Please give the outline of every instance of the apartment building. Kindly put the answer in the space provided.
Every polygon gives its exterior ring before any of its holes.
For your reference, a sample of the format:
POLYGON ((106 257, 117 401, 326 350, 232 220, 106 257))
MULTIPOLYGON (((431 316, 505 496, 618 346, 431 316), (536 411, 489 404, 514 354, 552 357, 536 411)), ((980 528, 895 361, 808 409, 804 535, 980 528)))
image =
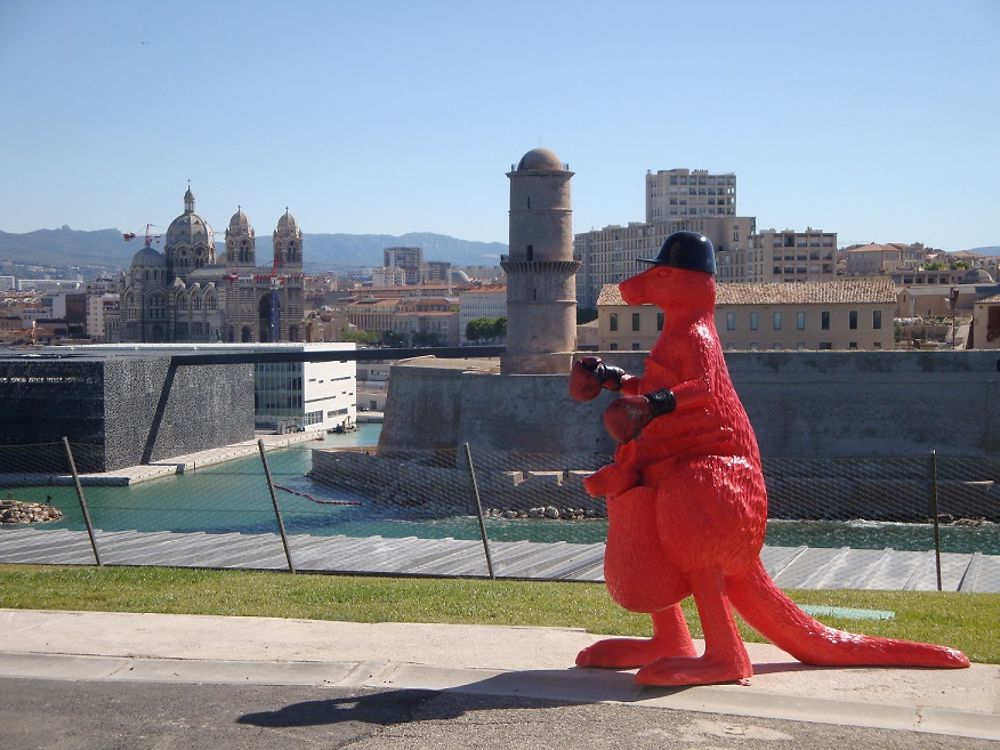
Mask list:
POLYGON ((384 266, 388 268, 399 268, 405 270, 405 284, 416 284, 421 282, 421 265, 423 261, 423 249, 419 247, 391 247, 383 249, 384 266))
POLYGON ((755 230, 755 219, 751 217, 715 217, 681 218, 654 223, 631 222, 627 226, 611 225, 599 230, 576 234, 574 238, 574 256, 581 264, 576 276, 577 304, 583 308, 594 308, 605 284, 616 284, 646 268, 639 260, 655 257, 666 237, 674 232, 684 230, 700 232, 711 239, 720 260, 728 252, 744 252, 749 249, 751 238, 755 230))
POLYGON ((646 223, 657 223, 680 217, 736 216, 736 177, 734 173, 712 174, 705 170, 671 169, 654 172, 648 170, 646 176, 646 223))
MULTIPOLYGON (((889 280, 872 278, 791 284, 779 283, 738 283, 718 285, 715 312, 715 321, 720 340, 726 350, 869 350, 892 349, 894 344, 893 313, 896 303, 895 288, 889 280)), ((598 337, 600 350, 648 350, 657 339, 664 324, 664 312, 652 305, 630 306, 624 303, 616 284, 602 288, 598 303, 598 337)))
POLYGON ((718 278, 720 282, 752 283, 757 282, 810 282, 834 280, 836 272, 837 234, 808 227, 804 232, 788 229, 780 231, 768 229, 757 232, 752 238, 748 249, 734 248, 718 248, 718 278))

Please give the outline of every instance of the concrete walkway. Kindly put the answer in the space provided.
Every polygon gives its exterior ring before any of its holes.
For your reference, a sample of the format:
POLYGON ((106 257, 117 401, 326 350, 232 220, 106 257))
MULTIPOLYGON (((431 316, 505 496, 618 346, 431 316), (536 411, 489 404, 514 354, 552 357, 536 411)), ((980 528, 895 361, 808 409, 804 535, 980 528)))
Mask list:
POLYGON ((572 629, 390 623, 371 624, 256 618, 84 612, 54 612, 0 609, 0 677, 92 681, 125 685, 134 682, 311 686, 321 688, 427 689, 468 694, 550 699, 580 703, 622 703, 646 707, 944 734, 970 738, 1000 740, 1000 665, 977 665, 965 670, 869 668, 842 669, 805 667, 770 645, 748 644, 756 674, 749 686, 723 685, 675 689, 639 688, 629 673, 573 668, 574 654, 600 637, 572 629))

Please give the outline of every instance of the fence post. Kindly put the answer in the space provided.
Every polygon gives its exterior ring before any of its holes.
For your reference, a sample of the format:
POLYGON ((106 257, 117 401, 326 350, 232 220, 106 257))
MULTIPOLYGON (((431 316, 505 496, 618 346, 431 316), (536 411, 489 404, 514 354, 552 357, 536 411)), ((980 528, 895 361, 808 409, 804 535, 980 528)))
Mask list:
POLYGON ((292 559, 285 529, 278 502, 277 501, 262 439, 258 439, 258 446, 265 475, 277 522, 285 553, 289 571, 294 574, 296 571, 292 559))
POLYGON ((470 446, 467 441, 464 445, 471 482, 476 505, 478 520, 484 547, 486 561, 490 579, 495 579, 491 553, 483 512, 479 490, 474 468, 470 446))
POLYGON ((942 575, 939 518, 938 495, 937 462, 936 450, 932 450, 930 455, 931 485, 930 499, 931 503, 931 510, 933 521, 937 584, 937 590, 942 592, 942 575))
POLYGON ((95 559, 96 565, 101 566, 103 565, 99 554, 94 531, 85 497, 82 488, 69 441, 67 436, 63 436, 63 442, 73 478, 76 492, 89 537, 95 559))

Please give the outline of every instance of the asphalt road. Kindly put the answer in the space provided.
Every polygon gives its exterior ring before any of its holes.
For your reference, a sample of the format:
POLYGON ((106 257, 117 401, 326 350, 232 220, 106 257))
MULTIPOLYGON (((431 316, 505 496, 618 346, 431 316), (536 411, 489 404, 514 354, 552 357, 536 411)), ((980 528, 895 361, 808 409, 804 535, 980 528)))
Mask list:
POLYGON ((449 750, 453 748, 568 750, 603 748, 630 750, 689 748, 697 750, 807 748, 813 750, 942 748, 1000 750, 1000 743, 923 733, 715 715, 610 703, 575 704, 506 697, 473 696, 450 692, 243 685, 215 685, 131 682, 126 683, 0 678, 0 746, 5 750, 132 750, 150 748, 157 750, 247 750, 285 748, 348 748, 352 750, 449 750))

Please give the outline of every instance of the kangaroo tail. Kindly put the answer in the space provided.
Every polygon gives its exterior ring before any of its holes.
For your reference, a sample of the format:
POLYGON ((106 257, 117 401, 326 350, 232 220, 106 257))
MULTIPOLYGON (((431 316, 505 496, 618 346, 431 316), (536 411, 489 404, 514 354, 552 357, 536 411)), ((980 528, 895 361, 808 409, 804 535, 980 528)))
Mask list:
POLYGON ((753 569, 745 575, 730 577, 727 583, 727 594, 733 605, 749 625, 773 643, 803 663, 826 666, 867 666, 871 665, 949 668, 969 667, 969 660, 962 652, 944 646, 853 634, 824 626, 801 610, 777 586, 768 575, 762 563, 758 561, 753 569))

